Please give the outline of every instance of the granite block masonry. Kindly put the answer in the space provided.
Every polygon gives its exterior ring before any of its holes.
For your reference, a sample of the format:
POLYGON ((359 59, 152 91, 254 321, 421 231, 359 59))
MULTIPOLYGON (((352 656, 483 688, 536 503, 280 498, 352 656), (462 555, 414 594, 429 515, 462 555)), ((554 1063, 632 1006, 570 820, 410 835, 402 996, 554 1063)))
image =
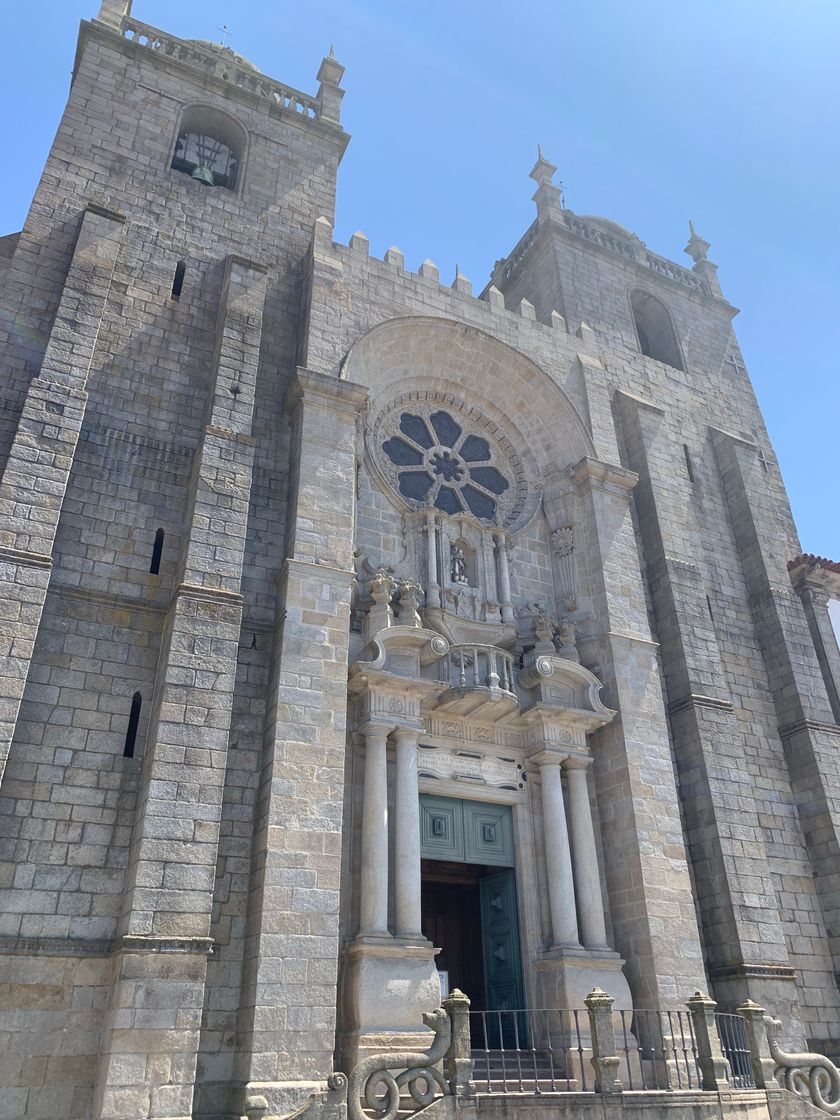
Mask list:
POLYGON ((349 139, 341 124, 343 66, 331 55, 321 61, 314 95, 285 86, 224 46, 179 38, 135 19, 128 0, 108 0, 81 26, 69 99, 23 230, 0 241, 0 580, 0 1114, 31 1120, 222 1120, 288 1116, 339 1071, 376 1052, 427 1049, 422 1017, 457 987, 479 1008, 578 1008, 596 986, 609 993, 614 1011, 679 1009, 698 990, 729 1012, 753 999, 785 1022, 785 1045, 840 1057, 840 657, 826 605, 840 594, 840 565, 801 553, 787 498, 707 242, 691 229, 689 268, 658 255, 616 222, 567 210, 542 152, 534 167, 536 218, 477 295, 460 270, 448 285, 430 259, 411 272, 396 246, 376 260, 362 231, 343 246, 333 239, 337 169, 349 139))

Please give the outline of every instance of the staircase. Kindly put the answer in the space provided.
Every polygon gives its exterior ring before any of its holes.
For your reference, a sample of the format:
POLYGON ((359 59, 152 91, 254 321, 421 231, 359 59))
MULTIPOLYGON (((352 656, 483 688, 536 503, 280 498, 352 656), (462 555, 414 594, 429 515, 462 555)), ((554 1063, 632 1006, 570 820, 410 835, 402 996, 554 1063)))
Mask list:
POLYGON ((561 1055, 539 1050, 493 1050, 473 1049, 471 1053, 473 1064, 473 1079, 477 1093, 509 1094, 514 1093, 535 1094, 579 1091, 582 1087, 569 1069, 569 1078, 561 1055))

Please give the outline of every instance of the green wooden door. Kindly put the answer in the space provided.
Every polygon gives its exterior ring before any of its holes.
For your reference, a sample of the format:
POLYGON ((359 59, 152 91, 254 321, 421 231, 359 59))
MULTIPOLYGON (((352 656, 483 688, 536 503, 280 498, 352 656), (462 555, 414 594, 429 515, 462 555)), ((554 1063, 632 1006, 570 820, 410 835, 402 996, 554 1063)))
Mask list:
POLYGON ((527 1045, 525 1016, 509 1014, 524 1008, 524 995, 516 898, 515 875, 512 867, 487 876, 480 880, 480 894, 488 1033, 488 1044, 492 1047, 502 1044, 506 1047, 527 1045))

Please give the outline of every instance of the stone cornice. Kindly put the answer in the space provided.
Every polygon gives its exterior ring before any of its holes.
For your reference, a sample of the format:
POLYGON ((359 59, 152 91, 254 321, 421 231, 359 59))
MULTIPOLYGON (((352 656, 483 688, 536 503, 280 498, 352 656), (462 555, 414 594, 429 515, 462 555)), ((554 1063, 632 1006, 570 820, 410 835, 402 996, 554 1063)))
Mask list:
POLYGON ((284 409, 291 418, 302 401, 357 415, 361 413, 367 401, 369 391, 367 387, 346 380, 298 367, 296 374, 286 393, 283 404, 284 409))
POLYGON ((579 486, 587 485, 592 488, 613 489, 620 492, 629 493, 636 485, 639 477, 637 473, 617 465, 603 462, 587 456, 581 459, 572 469, 572 477, 579 486))
POLYGON ((809 719, 803 719, 779 728, 779 735, 782 741, 801 733, 811 733, 826 734, 834 736, 840 736, 840 725, 809 719))

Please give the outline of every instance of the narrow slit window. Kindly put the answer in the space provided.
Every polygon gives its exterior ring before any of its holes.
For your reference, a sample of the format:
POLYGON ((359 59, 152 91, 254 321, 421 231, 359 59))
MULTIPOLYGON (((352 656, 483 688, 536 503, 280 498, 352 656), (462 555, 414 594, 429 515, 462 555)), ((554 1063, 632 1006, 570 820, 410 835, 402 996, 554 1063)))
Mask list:
POLYGON ((158 528, 155 535, 152 556, 149 570, 151 574, 159 574, 163 548, 165 533, 163 528, 158 528))
POLYGON ((176 266, 171 293, 171 299, 177 301, 180 299, 186 270, 186 265, 184 261, 179 261, 176 266))
POLYGON ((142 694, 138 691, 133 696, 124 745, 123 756, 127 758, 134 758, 136 740, 142 704, 142 694))
POLYGON ((693 484, 695 481, 691 458, 688 446, 684 443, 683 447, 686 466, 689 481, 693 484))
POLYGON ((707 593, 706 597, 707 607, 710 619, 714 623, 715 619, 710 598, 707 593))

